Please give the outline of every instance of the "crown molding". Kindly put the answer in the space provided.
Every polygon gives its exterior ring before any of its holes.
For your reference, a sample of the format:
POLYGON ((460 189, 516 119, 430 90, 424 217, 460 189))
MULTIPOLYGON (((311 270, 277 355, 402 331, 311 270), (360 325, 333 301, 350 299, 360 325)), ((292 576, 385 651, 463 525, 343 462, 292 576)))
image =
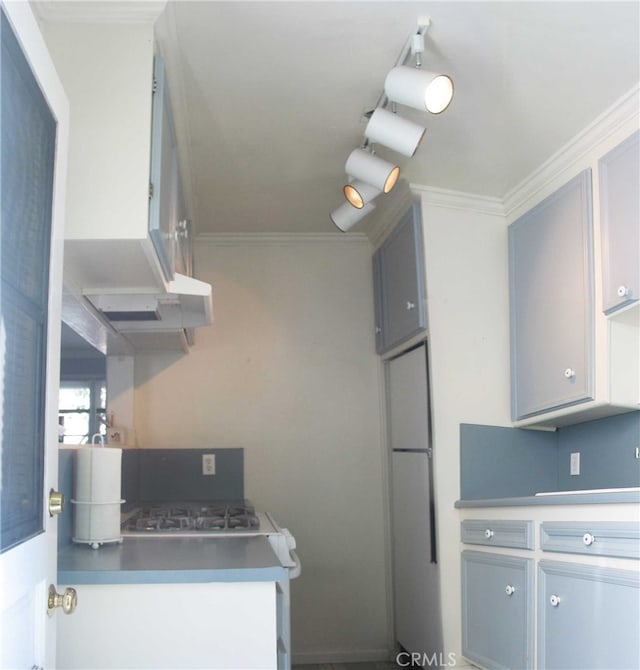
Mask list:
POLYGON ((503 198, 505 215, 509 216, 514 212, 525 205, 529 200, 549 187, 558 176, 582 161, 600 144, 607 141, 610 137, 635 121, 635 126, 639 128, 640 100, 640 83, 624 95, 583 130, 562 147, 529 176, 507 194, 503 198))
POLYGON ((416 184, 411 184, 412 191, 421 196, 422 202, 430 205, 443 207, 451 209, 472 210, 481 213, 496 216, 504 216, 505 213, 503 200, 499 198, 437 188, 416 184))
POLYGON ((168 0, 34 0, 32 4, 35 12, 42 21, 52 23, 154 23, 165 9, 168 0))
POLYGON ((369 238, 363 233, 350 233, 203 233, 195 236, 195 241, 199 244, 209 244, 219 246, 253 245, 268 246, 285 246, 318 243, 330 244, 350 242, 349 243, 369 244, 369 238))

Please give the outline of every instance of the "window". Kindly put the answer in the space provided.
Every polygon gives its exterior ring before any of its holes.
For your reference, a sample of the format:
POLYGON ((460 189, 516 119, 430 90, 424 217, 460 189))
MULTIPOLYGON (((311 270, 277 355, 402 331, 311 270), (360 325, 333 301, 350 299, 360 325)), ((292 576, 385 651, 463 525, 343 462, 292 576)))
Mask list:
POLYGON ((86 444, 91 442, 94 435, 101 435, 106 441, 106 382, 102 379, 92 379, 94 380, 61 381, 59 395, 59 442, 70 444, 86 444))
POLYGON ((4 13, 0 10, 1 84, 0 107, 0 221, 0 385, 2 400, 0 411, 1 442, 0 447, 0 553, 42 532, 43 518, 46 358, 50 244, 56 134, 56 122, 4 13))

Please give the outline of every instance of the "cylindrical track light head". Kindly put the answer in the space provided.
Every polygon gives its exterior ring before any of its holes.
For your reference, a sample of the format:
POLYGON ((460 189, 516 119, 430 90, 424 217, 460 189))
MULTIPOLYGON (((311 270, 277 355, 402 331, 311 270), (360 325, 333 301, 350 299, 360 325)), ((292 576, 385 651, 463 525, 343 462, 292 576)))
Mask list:
POLYGON ((345 165, 345 170, 348 175, 374 186, 384 193, 390 192, 397 182, 400 172, 399 166, 390 163, 362 149, 355 149, 348 158, 345 165))
POLYGON ((365 130, 365 136, 373 142, 386 146, 406 156, 413 157, 426 131, 423 127, 382 108, 376 108, 372 115, 365 130))
POLYGON ((330 215, 333 222, 338 228, 344 232, 346 232, 354 225, 368 214, 375 209, 375 205, 372 203, 367 203, 360 209, 355 209, 349 202, 345 202, 334 210, 330 215))
POLYGON ((370 184, 355 179, 354 181, 344 186, 343 191, 346 199, 350 205, 358 209, 362 209, 367 203, 371 201, 381 193, 381 190, 370 184))
POLYGON ((452 100, 454 90, 453 81, 446 75, 433 73, 423 69, 404 66, 399 66, 392 69, 388 74, 385 81, 385 93, 389 99, 395 102, 409 106, 422 111, 426 110, 434 114, 438 114, 446 109, 452 100))

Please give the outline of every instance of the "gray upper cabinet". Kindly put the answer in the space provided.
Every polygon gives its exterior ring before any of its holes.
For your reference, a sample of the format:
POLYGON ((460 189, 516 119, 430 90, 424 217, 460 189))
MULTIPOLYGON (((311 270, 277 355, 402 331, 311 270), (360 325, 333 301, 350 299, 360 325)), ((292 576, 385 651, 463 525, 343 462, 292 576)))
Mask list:
POLYGON ((591 400, 594 394, 593 253, 591 171, 585 170, 509 226, 509 244, 512 416, 515 420, 591 400))
POLYGON ((157 54, 154 60, 154 88, 152 116, 151 165, 150 175, 149 232, 166 280, 173 280, 178 247, 179 223, 179 210, 180 202, 177 146, 163 59, 157 54))
POLYGON ((414 203, 405 213, 397 226, 375 253, 373 259, 376 331, 376 349, 378 353, 383 353, 406 341, 426 329, 424 252, 423 245, 421 212, 419 203, 414 203))
POLYGON ((603 293, 603 310, 609 313, 632 302, 640 301, 640 130, 632 135, 602 158, 599 163, 600 187, 600 203, 602 238, 603 293))

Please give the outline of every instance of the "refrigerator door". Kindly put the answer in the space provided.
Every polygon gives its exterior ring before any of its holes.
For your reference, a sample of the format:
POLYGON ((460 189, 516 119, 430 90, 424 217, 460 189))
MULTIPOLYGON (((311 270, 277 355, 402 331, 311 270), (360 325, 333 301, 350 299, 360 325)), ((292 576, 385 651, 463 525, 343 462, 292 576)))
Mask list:
POLYGON ((429 462, 425 452, 392 452, 392 495, 394 603, 396 640, 407 651, 425 654, 429 657, 442 652, 442 637, 440 615, 439 565, 430 562, 430 526, 427 481, 429 462))
POLYGON ((391 489, 395 631, 397 642, 407 651, 420 653, 422 658, 442 654, 442 633, 439 582, 439 568, 436 561, 435 532, 435 514, 433 504, 430 441, 429 398, 426 347, 421 346, 387 362, 387 388, 389 437, 391 449, 391 489))
POLYGON ((428 387, 425 346, 421 346, 387 362, 388 381, 387 390, 390 445, 392 450, 427 450, 429 446, 429 420, 428 387))

